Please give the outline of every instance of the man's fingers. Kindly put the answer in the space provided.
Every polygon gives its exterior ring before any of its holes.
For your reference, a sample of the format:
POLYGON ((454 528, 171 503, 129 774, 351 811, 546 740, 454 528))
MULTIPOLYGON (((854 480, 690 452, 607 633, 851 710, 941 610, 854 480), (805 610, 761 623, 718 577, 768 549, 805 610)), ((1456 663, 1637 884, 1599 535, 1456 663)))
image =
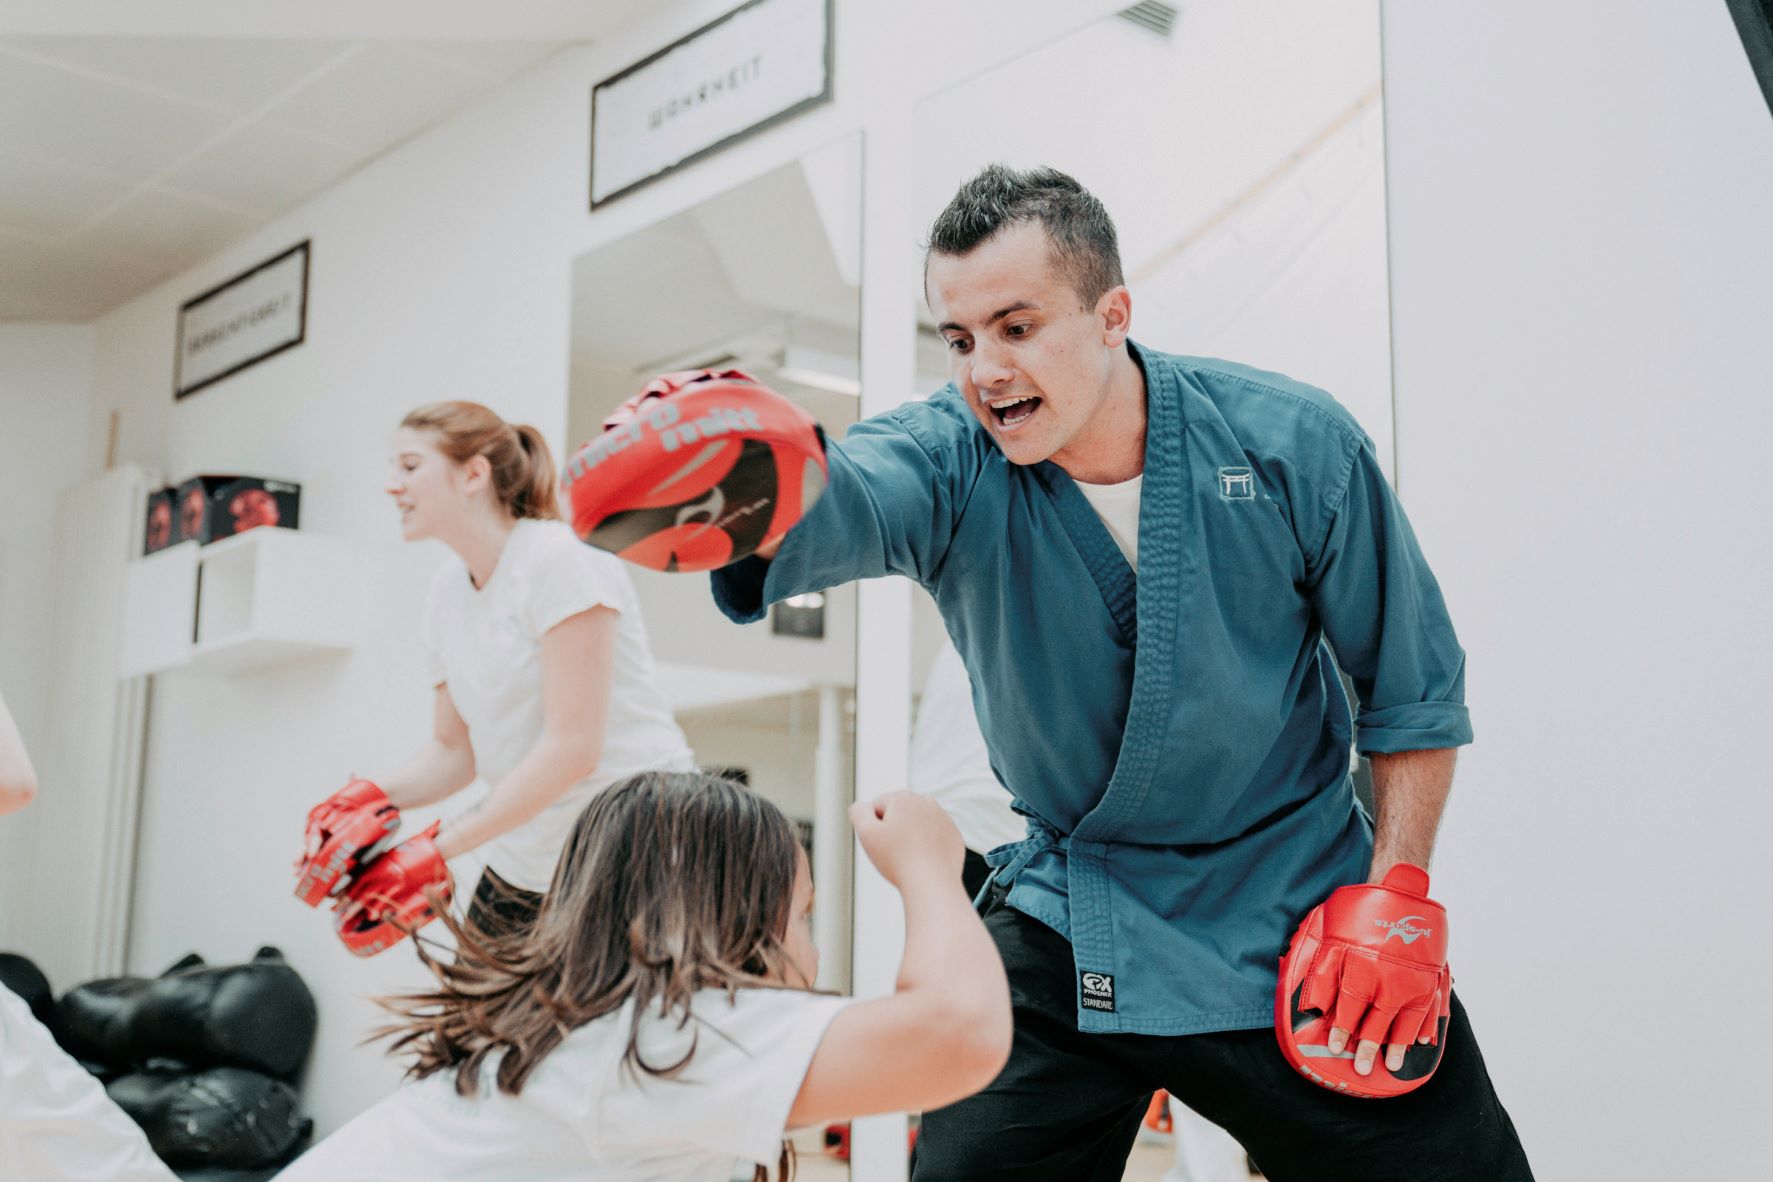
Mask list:
POLYGON ((1334 1013, 1331 1017, 1332 1024, 1352 1033, 1362 1032, 1361 1022, 1375 998, 1378 989, 1379 967, 1375 958, 1350 950, 1343 961, 1334 1013))
POLYGON ((1406 1042, 1419 1029, 1419 1023, 1409 1026, 1409 1033, 1395 1036, 1389 1039, 1398 1018, 1398 1013, 1381 998, 1375 999, 1356 1030, 1360 1039, 1377 1044, 1402 1038, 1406 1042))
MULTIPOLYGON (((1362 1025, 1368 1014, 1372 998, 1371 994, 1349 969, 1345 969, 1341 991, 1338 996, 1331 1017, 1332 1026, 1353 1035, 1362 1032, 1362 1025)), ((1350 967, 1356 962, 1350 961, 1350 967)))
MULTIPOLYGON (((1359 1075, 1367 1075, 1371 1073, 1380 1049, 1380 1043, 1369 1039, 1362 1039, 1354 1042, 1354 1068, 1359 1075)), ((1327 1047, 1332 1054, 1339 1055, 1347 1050, 1352 1040, 1350 1032, 1337 1025, 1331 1029, 1327 1039, 1327 1047)), ((1402 1067, 1408 1044, 1391 1044, 1385 1048, 1385 1062, 1387 1069, 1394 1073, 1402 1067)))
POLYGON ((1392 1024, 1387 1038, 1383 1033, 1379 1036, 1387 1045, 1408 1046, 1422 1034, 1434 999, 1430 996, 1401 1009, 1392 1024))
POLYGON ((1338 944, 1323 949, 1305 982, 1299 1009, 1307 1011, 1316 1011, 1330 1017, 1335 1006, 1345 953, 1345 946, 1338 944))

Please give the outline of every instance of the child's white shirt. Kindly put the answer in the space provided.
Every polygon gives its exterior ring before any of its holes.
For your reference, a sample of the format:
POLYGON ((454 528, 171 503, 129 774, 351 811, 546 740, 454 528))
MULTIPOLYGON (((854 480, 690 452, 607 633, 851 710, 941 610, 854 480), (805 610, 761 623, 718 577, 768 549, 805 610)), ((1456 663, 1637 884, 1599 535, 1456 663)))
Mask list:
POLYGON ((22 1182, 177 1182, 173 1174, 155 1155, 141 1129, 110 1099, 99 1082, 59 1047, 18 996, 0 984, 0 1178, 22 1182))
POLYGON ((434 577, 421 623, 433 684, 444 683, 469 732, 478 777, 490 786, 502 779, 535 747, 543 732, 540 644, 543 634, 573 615, 604 605, 618 612, 612 683, 602 752, 596 769, 535 818, 489 842, 477 853, 510 884, 539 893, 547 889, 567 834, 591 795, 609 785, 647 770, 693 771, 693 755, 659 687, 635 590, 619 559, 581 543, 564 521, 518 520, 485 587, 475 589, 460 558, 452 553, 434 577))
POLYGON ((693 1019, 680 1031, 675 1020, 653 1016, 642 1024, 640 1046, 645 1061, 663 1066, 676 1062, 696 1040, 690 1063, 676 1079, 655 1078, 624 1065, 633 1004, 576 1029, 535 1068, 517 1097, 496 1090, 492 1064, 483 1071, 481 1093, 472 1099, 456 1095, 454 1073, 441 1073, 402 1087, 300 1157, 276 1182, 579 1182, 728 1182, 747 1162, 774 1166, 780 1154, 786 1122, 813 1055, 831 1021, 852 999, 784 989, 742 988, 731 1004, 723 990, 704 990, 692 998, 693 1019))

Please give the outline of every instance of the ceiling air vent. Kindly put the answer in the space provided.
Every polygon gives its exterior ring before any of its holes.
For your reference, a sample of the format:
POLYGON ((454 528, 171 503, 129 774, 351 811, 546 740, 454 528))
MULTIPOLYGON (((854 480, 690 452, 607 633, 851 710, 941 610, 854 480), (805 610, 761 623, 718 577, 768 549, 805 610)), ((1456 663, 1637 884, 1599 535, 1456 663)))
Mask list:
POLYGON ((1161 37, 1168 38, 1172 33, 1180 10, 1176 6, 1156 0, 1141 0, 1141 2, 1120 11, 1117 15, 1126 20, 1161 37))

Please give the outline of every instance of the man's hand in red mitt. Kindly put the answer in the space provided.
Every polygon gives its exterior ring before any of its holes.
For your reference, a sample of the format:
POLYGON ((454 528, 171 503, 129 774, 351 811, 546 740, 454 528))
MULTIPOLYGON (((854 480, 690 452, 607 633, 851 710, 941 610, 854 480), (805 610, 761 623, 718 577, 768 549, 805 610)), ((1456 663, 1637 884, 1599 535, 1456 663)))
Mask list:
POLYGON ((604 432, 575 451, 566 466, 563 481, 572 527, 582 540, 642 566, 668 571, 714 570, 758 552, 769 556, 823 493, 828 473, 823 434, 815 420, 797 405, 738 371, 703 370, 662 375, 605 419, 604 432))
POLYGON ((1447 922, 1445 909, 1427 896, 1429 880, 1425 870, 1398 862, 1380 883, 1341 887, 1304 918, 1282 959, 1276 1007, 1276 1033, 1287 1060, 1308 1079, 1332 1090, 1369 1099, 1403 1095, 1425 1083, 1439 1064, 1450 1008, 1451 978, 1446 962, 1447 922), (1376 1063, 1380 1046, 1385 1048, 1384 1063, 1376 1063))

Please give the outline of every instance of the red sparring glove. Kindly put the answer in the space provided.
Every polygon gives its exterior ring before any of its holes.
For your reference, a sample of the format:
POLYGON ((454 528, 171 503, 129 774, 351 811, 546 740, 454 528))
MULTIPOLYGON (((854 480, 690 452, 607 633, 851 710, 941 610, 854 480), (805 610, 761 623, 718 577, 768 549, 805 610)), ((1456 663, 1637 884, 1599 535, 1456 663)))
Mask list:
POLYGON ((369 863, 348 887, 336 907, 335 931, 348 949, 357 956, 373 956, 437 916, 437 909, 448 904, 452 888, 450 873, 434 842, 441 822, 435 822, 423 832, 399 844, 369 863))
POLYGON ((1326 1088, 1362 1098, 1387 1098, 1405 1094, 1426 1083, 1440 1061, 1450 1010, 1451 977, 1446 962, 1448 934, 1445 908, 1427 897, 1429 879, 1426 870, 1401 862, 1388 871, 1382 883, 1340 887, 1303 919, 1281 961, 1276 1007, 1276 1032, 1289 1063, 1308 1079, 1326 1088), (1367 1076, 1354 1070, 1355 1046, 1361 1040, 1408 1047, 1397 1072, 1388 1070, 1382 1049, 1367 1076), (1332 1054, 1328 1045, 1332 1026, 1350 1033, 1347 1048, 1332 1054))
POLYGON ((562 483, 576 534, 584 541, 640 565, 664 571, 701 571, 725 566, 781 540, 821 495, 828 479, 823 433, 811 415, 737 370, 698 370, 662 375, 605 420, 604 433, 579 448, 567 463, 562 483))
POLYGON ((367 780, 355 779, 309 812, 302 855, 296 863, 298 878, 295 895, 310 906, 317 906, 328 896, 342 890, 354 873, 392 843, 392 835, 400 823, 398 810, 377 785, 367 780))

